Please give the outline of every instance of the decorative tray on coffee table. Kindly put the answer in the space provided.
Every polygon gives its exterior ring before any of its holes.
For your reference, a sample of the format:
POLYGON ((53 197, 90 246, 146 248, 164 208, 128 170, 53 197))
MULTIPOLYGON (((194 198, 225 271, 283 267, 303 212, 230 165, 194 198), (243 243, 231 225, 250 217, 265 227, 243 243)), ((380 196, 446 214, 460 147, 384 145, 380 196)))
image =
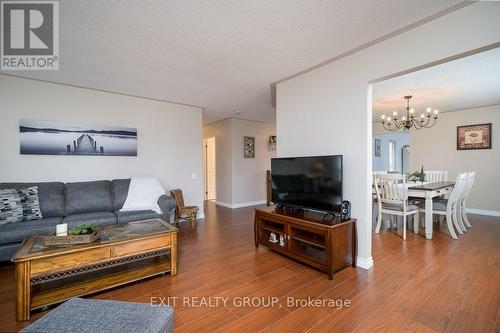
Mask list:
POLYGON ((51 235, 45 236, 41 236, 43 245, 46 246, 57 246, 68 245, 85 244, 92 243, 99 239, 101 235, 99 231, 94 231, 93 233, 89 234, 72 235, 62 236, 51 235))

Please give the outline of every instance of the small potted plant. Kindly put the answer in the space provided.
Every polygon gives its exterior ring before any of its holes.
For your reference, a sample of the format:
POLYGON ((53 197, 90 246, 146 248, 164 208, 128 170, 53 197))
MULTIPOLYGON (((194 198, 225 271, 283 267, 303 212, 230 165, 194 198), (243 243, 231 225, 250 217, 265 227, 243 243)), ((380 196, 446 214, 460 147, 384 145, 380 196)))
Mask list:
POLYGON ((423 183, 425 180, 425 175, 423 167, 423 164, 420 171, 416 171, 410 174, 408 179, 411 181, 419 181, 423 183))
POLYGON ((81 224, 69 229, 69 234, 72 235, 86 235, 91 234, 97 231, 97 228, 96 224, 90 224, 92 225, 86 224, 81 224))

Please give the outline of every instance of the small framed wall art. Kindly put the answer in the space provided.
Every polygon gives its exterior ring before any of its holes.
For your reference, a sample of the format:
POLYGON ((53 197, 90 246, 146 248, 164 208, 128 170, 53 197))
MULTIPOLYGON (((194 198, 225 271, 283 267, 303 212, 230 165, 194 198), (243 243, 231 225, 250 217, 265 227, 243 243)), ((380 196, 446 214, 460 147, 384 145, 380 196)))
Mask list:
POLYGON ((381 139, 375 139, 374 142, 374 151, 375 157, 381 157, 381 139))
POLYGON ((255 156, 255 137, 245 136, 244 137, 244 158, 254 158, 255 156))
POLYGON ((487 149, 491 149, 492 128, 492 123, 487 123, 485 124, 481 124, 461 126, 457 126, 457 150, 464 150, 487 149))

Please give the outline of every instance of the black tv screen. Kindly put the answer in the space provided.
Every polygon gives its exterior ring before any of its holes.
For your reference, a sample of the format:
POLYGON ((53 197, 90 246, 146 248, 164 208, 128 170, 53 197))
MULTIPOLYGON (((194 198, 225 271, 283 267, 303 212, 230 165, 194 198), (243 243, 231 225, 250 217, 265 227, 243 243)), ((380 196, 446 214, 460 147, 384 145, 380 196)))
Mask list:
POLYGON ((341 212, 342 196, 342 155, 336 155, 332 156, 297 157, 293 158, 273 158, 271 162, 272 186, 272 201, 277 204, 336 213, 341 212))

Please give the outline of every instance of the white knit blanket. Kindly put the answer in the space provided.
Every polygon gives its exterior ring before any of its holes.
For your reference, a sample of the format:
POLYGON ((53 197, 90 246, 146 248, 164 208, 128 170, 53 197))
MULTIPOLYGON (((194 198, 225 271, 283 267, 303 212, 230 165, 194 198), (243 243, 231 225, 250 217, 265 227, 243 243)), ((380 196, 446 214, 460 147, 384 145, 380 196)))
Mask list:
POLYGON ((161 195, 165 194, 165 192, 159 181, 153 177, 132 177, 129 188, 126 200, 120 211, 152 210, 161 215, 162 213, 157 201, 161 195))

